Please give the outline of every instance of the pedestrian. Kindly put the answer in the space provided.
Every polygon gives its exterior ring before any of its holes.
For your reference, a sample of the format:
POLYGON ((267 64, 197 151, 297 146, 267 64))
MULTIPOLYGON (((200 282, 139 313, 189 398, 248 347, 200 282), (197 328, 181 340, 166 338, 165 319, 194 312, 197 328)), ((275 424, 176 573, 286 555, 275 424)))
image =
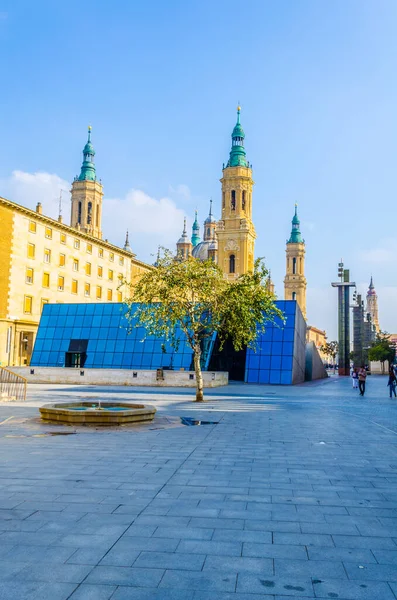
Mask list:
POLYGON ((393 368, 392 366, 389 370, 389 377, 387 385, 389 388, 390 398, 392 398, 392 393, 394 393, 394 397, 396 397, 396 382, 397 382, 395 373, 393 368))
POLYGON ((364 397, 365 390, 365 386, 367 374, 364 365, 362 365, 358 372, 358 379, 360 395, 364 397))
POLYGON ((357 369, 353 367, 352 374, 352 379, 353 389, 357 389, 358 387, 358 378, 357 369))

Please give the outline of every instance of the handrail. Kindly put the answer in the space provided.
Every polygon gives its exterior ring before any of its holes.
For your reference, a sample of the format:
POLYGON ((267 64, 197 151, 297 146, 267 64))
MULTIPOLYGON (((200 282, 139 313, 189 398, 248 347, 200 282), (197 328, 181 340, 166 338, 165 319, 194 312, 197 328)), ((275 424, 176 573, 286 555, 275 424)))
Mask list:
POLYGON ((3 397, 18 401, 26 401, 27 380, 26 378, 4 367, 0 367, 0 397, 3 397))

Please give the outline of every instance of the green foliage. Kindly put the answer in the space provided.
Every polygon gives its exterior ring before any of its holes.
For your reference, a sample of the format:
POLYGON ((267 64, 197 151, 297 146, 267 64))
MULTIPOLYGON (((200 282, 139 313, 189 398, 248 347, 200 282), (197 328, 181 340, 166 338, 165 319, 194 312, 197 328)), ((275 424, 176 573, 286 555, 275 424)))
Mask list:
POLYGON ((383 332, 379 332, 374 343, 372 345, 368 352, 368 356, 370 361, 374 361, 383 363, 388 360, 390 364, 394 361, 396 351, 395 344, 390 341, 390 334, 383 332))
POLYGON ((131 318, 132 302, 140 303, 133 313, 139 324, 144 327, 149 335, 161 336, 168 340, 173 348, 177 350, 179 342, 177 335, 178 326, 183 332, 187 342, 194 352, 197 387, 196 399, 201 400, 203 396, 200 361, 202 342, 217 331, 222 345, 229 337, 237 351, 246 345, 255 348, 258 332, 264 332, 266 324, 283 315, 274 304, 275 296, 268 290, 267 281, 268 273, 261 259, 256 260, 253 272, 242 275, 233 283, 225 279, 221 270, 212 260, 200 261, 191 257, 183 261, 176 260, 170 251, 165 250, 157 262, 157 268, 144 273, 132 288, 132 297, 126 301, 128 306, 128 314, 131 318))
POLYGON ((333 358, 334 360, 336 356, 337 356, 339 348, 338 342, 336 341, 332 341, 326 343, 322 345, 320 349, 324 354, 333 358))

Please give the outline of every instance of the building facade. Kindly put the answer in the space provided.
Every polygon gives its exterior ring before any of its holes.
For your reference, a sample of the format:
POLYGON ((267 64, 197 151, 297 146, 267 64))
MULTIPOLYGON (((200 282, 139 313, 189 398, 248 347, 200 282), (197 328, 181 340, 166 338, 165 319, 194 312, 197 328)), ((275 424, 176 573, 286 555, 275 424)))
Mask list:
POLYGON ((232 133, 232 146, 227 164, 223 166, 223 175, 221 180, 222 190, 221 219, 217 222, 212 213, 212 199, 209 214, 204 223, 204 236, 201 242, 196 210, 190 243, 190 247, 186 246, 189 241, 184 227, 184 233, 177 243, 177 255, 186 257, 186 249, 192 256, 202 260, 212 258, 219 266, 227 279, 232 280, 254 268, 254 249, 256 234, 252 218, 252 191, 254 183, 252 176, 252 168, 246 157, 244 145, 245 134, 240 122, 240 106, 237 110, 237 122, 232 133))
POLYGON ((366 298, 366 311, 370 316, 377 333, 380 331, 379 319, 378 310, 378 298, 373 282, 373 278, 371 275, 370 283, 366 298))
POLYGON ((290 237, 287 241, 286 246, 286 274, 284 280, 284 298, 287 300, 296 300, 300 306, 304 319, 307 320, 306 303, 306 290, 307 284, 305 276, 305 243, 300 231, 300 222, 297 211, 297 205, 295 205, 295 213, 292 222, 292 228, 290 237))
POLYGON ((309 342, 313 342, 323 362, 325 363, 329 361, 329 358, 325 355, 321 349, 327 342, 327 338, 326 331, 318 329, 314 326, 308 325, 307 330, 306 340, 309 344, 309 342))
POLYGON ((70 226, 42 214, 41 204, 33 211, 4 198, 0 198, 0 293, 0 366, 29 364, 42 309, 46 303, 105 302, 122 302, 129 289, 119 284, 124 281, 130 282, 151 267, 137 259, 131 251, 127 236, 125 248, 120 248, 101 238, 102 186, 96 179, 93 157, 94 153, 89 134, 89 139, 84 149, 84 160, 80 176, 72 184, 72 210, 70 226))

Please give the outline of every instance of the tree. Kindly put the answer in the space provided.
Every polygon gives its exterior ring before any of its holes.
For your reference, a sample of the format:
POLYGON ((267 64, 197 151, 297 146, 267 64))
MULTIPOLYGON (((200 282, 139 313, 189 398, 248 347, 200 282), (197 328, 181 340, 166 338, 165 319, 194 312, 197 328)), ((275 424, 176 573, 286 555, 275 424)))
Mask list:
POLYGON ((203 344, 216 332, 220 340, 221 349, 227 338, 231 339, 236 350, 240 350, 244 346, 255 347, 258 334, 265 331, 265 325, 284 315, 274 304, 275 296, 268 290, 267 279, 268 273, 261 259, 255 262, 254 271, 240 276, 233 283, 225 279, 221 270, 211 259, 200 261, 190 257, 184 261, 176 260, 170 251, 165 250, 157 262, 157 268, 144 273, 135 285, 131 285, 131 297, 126 302, 128 306, 127 317, 137 319, 138 325, 144 327, 148 335, 154 335, 163 337, 170 342, 172 348, 177 351, 180 341, 180 331, 193 352, 196 381, 196 401, 202 401, 204 397, 201 359, 203 344))
POLYGON ((333 362, 334 371, 335 373, 336 365, 335 360, 338 353, 339 347, 338 342, 336 341, 330 341, 332 342, 327 342, 320 347, 321 352, 327 356, 331 357, 333 362))
POLYGON ((368 352, 368 356, 370 361, 380 362, 382 366, 382 373, 384 373, 384 364, 387 360, 391 365, 395 359, 396 349, 395 344, 390 341, 390 335, 386 332, 379 332, 376 337, 376 338, 368 352))

